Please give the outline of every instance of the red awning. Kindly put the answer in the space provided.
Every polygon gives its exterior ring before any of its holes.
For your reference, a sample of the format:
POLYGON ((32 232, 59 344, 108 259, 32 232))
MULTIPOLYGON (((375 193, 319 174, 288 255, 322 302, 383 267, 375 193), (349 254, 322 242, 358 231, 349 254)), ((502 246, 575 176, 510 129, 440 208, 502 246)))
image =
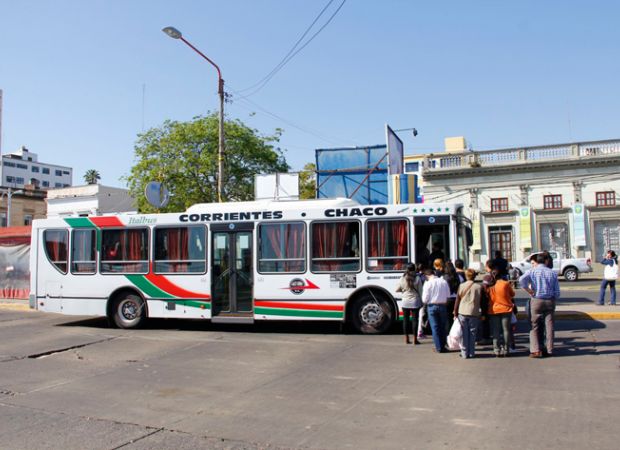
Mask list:
POLYGON ((30 243, 31 233, 31 226, 16 226, 12 227, 4 227, 0 228, 0 244, 5 246, 12 245, 26 244, 30 243))

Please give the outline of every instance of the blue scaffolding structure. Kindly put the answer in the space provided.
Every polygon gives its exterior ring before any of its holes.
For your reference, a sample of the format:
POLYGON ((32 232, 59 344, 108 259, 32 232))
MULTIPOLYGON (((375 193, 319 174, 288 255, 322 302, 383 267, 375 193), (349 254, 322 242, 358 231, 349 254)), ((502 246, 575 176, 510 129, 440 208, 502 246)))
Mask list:
POLYGON ((317 190, 316 198, 325 198, 344 197, 351 198, 361 204, 388 204, 388 168, 387 149, 385 145, 370 146, 349 148, 321 149, 316 150, 317 190))

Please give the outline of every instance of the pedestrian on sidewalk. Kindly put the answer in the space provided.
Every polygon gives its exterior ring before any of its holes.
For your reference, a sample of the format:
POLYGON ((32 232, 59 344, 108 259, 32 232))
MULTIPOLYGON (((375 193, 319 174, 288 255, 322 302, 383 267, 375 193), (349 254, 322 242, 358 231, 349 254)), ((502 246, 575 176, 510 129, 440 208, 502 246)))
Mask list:
POLYGON ((554 314, 556 301, 560 299, 560 288, 557 274, 552 269, 548 267, 549 262, 547 257, 543 254, 537 255, 537 265, 520 278, 520 286, 530 294, 531 322, 532 328, 530 332, 530 357, 535 358, 539 358, 543 356, 539 340, 540 331, 544 329, 545 335, 545 354, 552 357, 554 345, 554 314))
POLYGON ((610 286, 610 305, 616 306, 616 289, 615 287, 618 276, 618 265, 617 256, 615 252, 609 249, 601 262, 604 266, 604 275, 601 283, 598 302, 598 305, 604 305, 605 301, 605 295, 607 286, 610 286))
POLYGON ((512 340, 511 335, 511 320, 514 307, 514 300, 515 293, 510 282, 503 279, 500 271, 495 268, 492 272, 493 281, 487 290, 489 298, 489 307, 488 311, 492 332, 494 353, 496 357, 504 357, 509 355, 509 348, 512 340))
POLYGON ((402 292, 403 329, 406 344, 411 344, 409 337, 409 330, 411 329, 413 336, 413 344, 419 344, 417 336, 419 315, 419 311, 422 306, 421 294, 422 290, 422 282, 419 275, 416 272, 416 268, 414 264, 408 264, 405 272, 401 278, 395 292, 402 292))
POLYGON ((450 294, 448 298, 446 306, 448 313, 446 327, 446 333, 448 333, 453 323, 453 315, 452 313, 454 309, 458 289, 461 282, 456 271, 454 264, 450 261, 445 263, 445 268, 443 277, 448 284, 450 290, 450 294))
POLYGON ((459 320, 461 325, 463 337, 463 343, 461 347, 461 357, 466 359, 475 357, 475 351, 476 337, 479 320, 481 313, 481 302, 483 294, 483 287, 479 284, 475 283, 476 272, 472 269, 468 269, 465 273, 466 281, 459 286, 453 313, 455 320, 459 320))
POLYGON ((424 284, 422 296, 423 303, 427 305, 429 319, 431 327, 435 352, 442 353, 448 351, 445 349, 446 341, 446 334, 447 312, 446 306, 447 300, 450 295, 450 290, 447 282, 442 278, 436 276, 433 270, 427 269, 424 274, 427 280, 424 284))

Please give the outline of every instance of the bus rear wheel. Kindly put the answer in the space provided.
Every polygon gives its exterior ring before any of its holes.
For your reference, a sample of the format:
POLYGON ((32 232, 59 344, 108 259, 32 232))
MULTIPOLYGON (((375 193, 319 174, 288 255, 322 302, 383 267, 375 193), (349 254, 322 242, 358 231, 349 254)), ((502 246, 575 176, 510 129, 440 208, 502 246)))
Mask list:
POLYGON ((114 323, 117 327, 125 329, 137 328, 144 322, 145 314, 144 302, 140 296, 133 294, 127 294, 115 301, 113 312, 113 317, 114 323))
POLYGON ((377 334, 387 332, 394 322, 394 311, 392 306, 389 301, 384 298, 369 293, 360 298, 354 303, 352 311, 352 322, 354 326, 360 333, 367 334, 377 334))

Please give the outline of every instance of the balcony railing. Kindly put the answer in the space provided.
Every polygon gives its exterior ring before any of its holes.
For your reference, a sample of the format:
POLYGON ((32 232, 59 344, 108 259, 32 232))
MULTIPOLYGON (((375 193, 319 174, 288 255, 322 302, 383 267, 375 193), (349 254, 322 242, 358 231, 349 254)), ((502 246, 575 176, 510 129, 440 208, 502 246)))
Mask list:
POLYGON ((502 165, 522 164, 529 162, 538 162, 558 160, 566 161, 567 160, 610 155, 620 155, 620 140, 608 140, 604 141, 597 141, 534 147, 514 148, 496 150, 474 151, 465 152, 461 154, 439 155, 429 155, 424 159, 423 170, 435 171, 439 170, 472 167, 482 167, 502 165))

